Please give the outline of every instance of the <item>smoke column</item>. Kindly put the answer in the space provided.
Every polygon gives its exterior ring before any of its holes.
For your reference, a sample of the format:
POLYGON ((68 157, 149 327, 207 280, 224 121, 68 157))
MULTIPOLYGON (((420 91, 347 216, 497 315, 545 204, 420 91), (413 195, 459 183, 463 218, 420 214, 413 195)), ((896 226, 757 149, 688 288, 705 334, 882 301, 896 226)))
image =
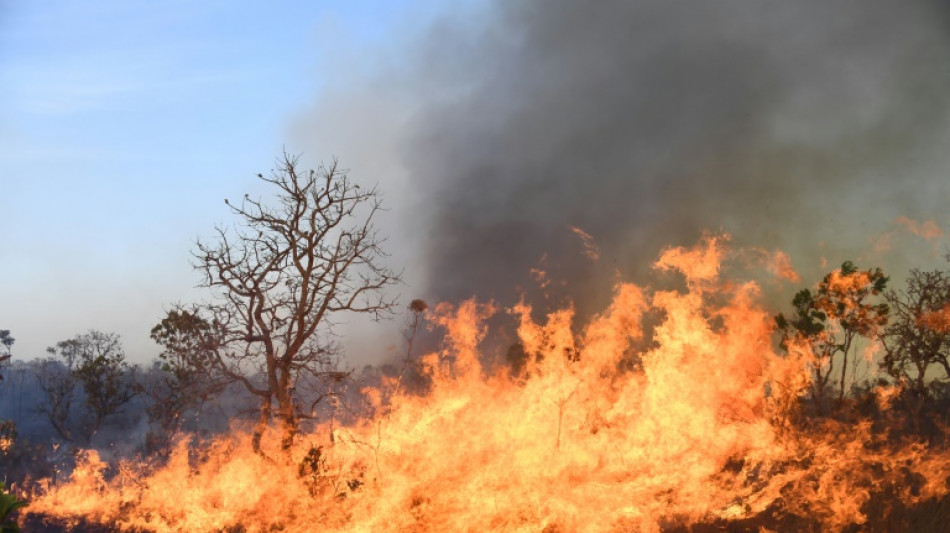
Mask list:
MULTIPOLYGON (((421 271, 418 294, 431 298, 500 297, 531 283, 530 269, 547 270, 552 279, 570 280, 570 293, 606 296, 603 280, 585 286, 595 272, 614 272, 635 280, 663 246, 692 243, 703 230, 725 230, 740 244, 783 248, 792 256, 808 284, 821 270, 820 257, 832 262, 856 258, 875 234, 888 230, 897 217, 934 218, 944 230, 950 189, 950 3, 941 1, 625 1, 498 2, 434 24, 409 46, 410 64, 380 75, 373 85, 376 108, 388 98, 404 111, 389 143, 406 173, 390 203, 398 226, 412 228, 421 271), (584 252, 586 243, 572 227, 589 235, 601 253, 597 262, 584 252)), ((319 108, 302 120, 301 131, 321 117, 319 108)))

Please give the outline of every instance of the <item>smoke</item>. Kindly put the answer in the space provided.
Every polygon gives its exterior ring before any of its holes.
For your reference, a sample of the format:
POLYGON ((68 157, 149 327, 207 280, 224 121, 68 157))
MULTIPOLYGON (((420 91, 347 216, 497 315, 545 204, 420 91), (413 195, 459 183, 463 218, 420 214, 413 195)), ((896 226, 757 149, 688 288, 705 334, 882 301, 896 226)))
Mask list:
POLYGON ((725 230, 741 244, 785 249, 805 274, 822 269, 821 261, 860 258, 874 236, 891 229, 896 218, 926 219, 942 213, 950 196, 948 112, 950 108, 950 3, 939 1, 702 1, 618 0, 593 3, 562 1, 536 3, 499 1, 462 17, 445 17, 407 45, 410 62, 384 71, 372 82, 373 92, 359 91, 316 108, 297 122, 298 139, 306 143, 328 137, 314 132, 328 109, 354 109, 371 105, 382 130, 397 136, 384 144, 398 155, 382 187, 391 190, 395 236, 397 258, 419 258, 408 277, 417 279, 416 292, 429 298, 499 297, 530 284, 532 268, 567 282, 570 293, 601 301, 607 296, 586 281, 605 271, 636 279, 664 246, 694 242, 703 230, 725 230), (391 113, 378 112, 387 95, 382 86, 393 92, 391 113), (599 260, 584 252, 596 244, 599 260))

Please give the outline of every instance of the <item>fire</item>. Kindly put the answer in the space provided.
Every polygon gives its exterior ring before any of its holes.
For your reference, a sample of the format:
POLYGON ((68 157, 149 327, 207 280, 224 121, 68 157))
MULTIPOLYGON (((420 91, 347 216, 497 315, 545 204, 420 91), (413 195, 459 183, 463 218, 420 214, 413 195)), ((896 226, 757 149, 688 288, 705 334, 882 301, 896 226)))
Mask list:
POLYGON ((934 240, 942 237, 943 232, 934 220, 926 220, 920 222, 903 217, 898 217, 895 222, 905 228, 911 233, 926 240, 934 240))
POLYGON ((809 349, 792 345, 789 356, 776 353, 771 316, 761 305, 758 285, 724 280, 720 266, 730 252, 723 237, 709 237, 694 248, 669 248, 654 265, 657 270, 686 278, 683 290, 652 290, 627 283, 617 284, 612 304, 583 328, 576 328, 570 307, 539 318, 524 301, 508 310, 518 322, 518 333, 528 359, 521 376, 483 366, 478 346, 488 333, 485 320, 502 310, 475 300, 436 307, 431 321, 448 332, 444 350, 421 359, 433 385, 426 396, 409 395, 391 384, 365 393, 376 402, 376 413, 351 426, 322 426, 299 440, 289 457, 279 452, 279 442, 265 442, 268 457, 253 453, 248 436, 239 432, 213 440, 197 456, 184 437, 165 463, 125 462, 115 471, 90 451, 67 483, 51 486, 29 506, 32 512, 64 518, 82 518, 130 530, 202 532, 241 527, 247 531, 657 531, 695 523, 746 519, 779 507, 789 515, 808 516, 830 532, 863 522, 873 488, 900 488, 893 497, 911 503, 946 494, 950 459, 917 443, 885 441, 866 423, 845 427, 830 421, 809 431, 793 429, 794 402, 808 386, 809 349))
POLYGON ((927 311, 921 314, 919 320, 922 325, 938 332, 946 332, 950 331, 950 304, 937 310, 931 311, 927 311))

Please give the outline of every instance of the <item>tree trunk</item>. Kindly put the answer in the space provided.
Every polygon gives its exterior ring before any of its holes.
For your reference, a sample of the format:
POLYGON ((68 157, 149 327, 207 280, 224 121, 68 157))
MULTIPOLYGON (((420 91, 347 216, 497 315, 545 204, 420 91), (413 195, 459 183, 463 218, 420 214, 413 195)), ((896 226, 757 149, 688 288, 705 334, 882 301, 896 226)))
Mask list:
POLYGON ((282 424, 282 429, 281 448, 286 451, 291 448, 298 430, 298 421, 296 415, 290 380, 291 375, 289 371, 285 369, 280 373, 278 386, 276 392, 276 396, 278 403, 278 415, 282 424))
POLYGON ((255 452, 259 454, 261 453, 261 440, 263 435, 266 430, 271 417, 271 396, 262 398, 259 418, 252 435, 252 447, 255 452))
MULTIPOLYGON (((815 408, 818 413, 824 413, 825 397, 825 386, 828 379, 827 375, 823 375, 821 367, 823 361, 819 358, 815 365, 814 369, 815 379, 812 385, 812 393, 815 404, 815 408)), ((829 365, 829 373, 832 371, 829 365)))
POLYGON ((843 354, 843 360, 841 374, 839 397, 839 404, 842 404, 844 400, 846 384, 846 380, 848 365, 848 354, 846 350, 843 354))
POLYGON ((296 417, 293 413, 293 407, 291 404, 290 409, 290 413, 282 412, 281 416, 282 422, 283 434, 281 442, 281 446, 283 450, 289 450, 292 446, 296 435, 298 431, 298 421, 296 417))

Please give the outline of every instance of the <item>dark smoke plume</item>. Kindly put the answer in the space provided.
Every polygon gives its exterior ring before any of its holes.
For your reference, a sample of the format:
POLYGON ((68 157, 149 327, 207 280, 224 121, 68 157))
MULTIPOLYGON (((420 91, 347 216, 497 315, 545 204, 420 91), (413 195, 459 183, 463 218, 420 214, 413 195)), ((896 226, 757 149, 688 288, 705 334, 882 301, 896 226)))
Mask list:
POLYGON ((571 226, 592 235, 607 262, 624 274, 649 262, 663 245, 692 243, 703 229, 725 230, 744 243, 804 250, 820 245, 866 247, 870 228, 882 232, 895 217, 945 214, 950 191, 948 116, 950 100, 950 30, 947 2, 849 1, 617 1, 498 2, 485 22, 449 24, 433 32, 424 55, 431 83, 446 85, 445 93, 421 111, 407 157, 410 174, 434 208, 425 250, 430 292, 449 299, 494 292, 505 294, 528 279, 528 272, 545 254, 553 269, 574 281, 593 268, 571 226))
MULTIPOLYGON (((638 280, 664 245, 692 244, 704 230, 729 232, 738 244, 786 250, 807 284, 846 258, 878 263, 885 259, 863 257, 875 236, 893 230, 896 218, 933 219, 946 231, 950 186, 950 2, 933 0, 678 1, 646 0, 520 2, 500 0, 432 25, 393 65, 359 90, 342 93, 299 121, 306 149, 333 150, 350 167, 369 176, 402 165, 400 180, 379 175, 394 221, 389 225, 397 258, 407 260, 414 298, 456 300, 474 295, 510 300, 514 287, 532 287, 531 268, 546 271, 549 292, 568 279, 565 289, 583 308, 595 308, 605 295, 604 274, 638 280), (369 111, 373 118, 346 129, 342 125, 369 111), (330 134, 312 133, 325 123, 336 125, 330 134)), ((888 261, 906 266, 910 260, 894 251, 888 261)))

